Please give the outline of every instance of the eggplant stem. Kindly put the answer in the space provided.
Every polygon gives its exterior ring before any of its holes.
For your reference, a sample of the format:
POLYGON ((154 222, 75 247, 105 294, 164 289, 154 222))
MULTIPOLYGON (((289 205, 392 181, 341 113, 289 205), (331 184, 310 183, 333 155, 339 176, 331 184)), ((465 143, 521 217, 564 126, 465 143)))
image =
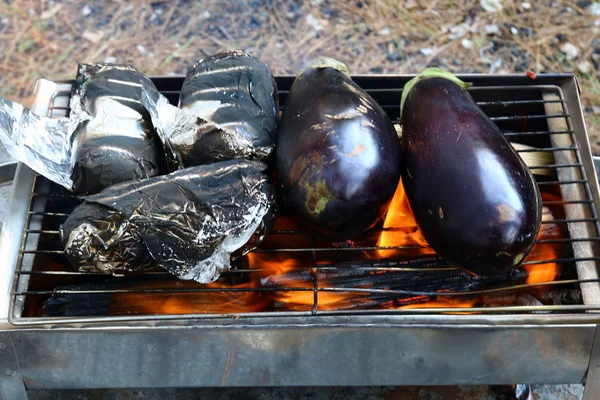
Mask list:
POLYGON ((343 63, 335 59, 328 57, 322 56, 318 56, 313 62, 309 68, 321 69, 329 67, 333 68, 347 76, 350 77, 349 71, 347 66, 343 63))
POLYGON ((465 89, 471 86, 471 84, 463 82, 451 73, 443 70, 439 68, 427 68, 422 72, 412 79, 406 83, 403 89, 402 94, 400 106, 400 118, 402 117, 403 107, 408 94, 414 85, 416 83, 421 80, 431 78, 442 78, 447 79, 453 82, 458 85, 462 88, 465 89))

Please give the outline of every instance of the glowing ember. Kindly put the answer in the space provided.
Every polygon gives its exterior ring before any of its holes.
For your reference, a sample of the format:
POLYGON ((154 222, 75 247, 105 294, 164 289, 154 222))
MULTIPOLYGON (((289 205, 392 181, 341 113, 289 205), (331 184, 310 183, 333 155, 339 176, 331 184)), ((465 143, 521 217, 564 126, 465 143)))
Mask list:
MULTIPOLYGON (((539 241, 558 239, 565 238, 559 224, 547 223, 555 219, 553 212, 558 212, 558 210, 554 211, 547 207, 543 207, 542 221, 547 222, 542 224, 537 236, 538 243, 536 243, 527 257, 522 268, 528 272, 527 284, 531 284, 554 281, 560 276, 561 270, 561 265, 554 262, 539 264, 527 264, 527 262, 531 262, 547 260, 553 260, 562 257, 565 246, 564 242, 554 243, 539 243, 539 241)), ((542 193, 543 200, 548 201, 557 201, 561 198, 546 193, 542 193)))

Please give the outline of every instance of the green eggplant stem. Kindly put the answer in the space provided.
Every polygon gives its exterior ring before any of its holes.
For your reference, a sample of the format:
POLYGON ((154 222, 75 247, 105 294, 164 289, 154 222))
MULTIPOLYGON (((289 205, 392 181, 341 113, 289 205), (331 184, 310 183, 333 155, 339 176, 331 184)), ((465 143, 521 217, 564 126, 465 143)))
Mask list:
POLYGON ((464 82, 459 79, 451 73, 438 68, 427 68, 422 72, 418 75, 406 83, 403 89, 400 106, 400 113, 402 116, 403 108, 404 104, 408 94, 416 82, 424 79, 433 78, 444 78, 449 80, 455 83, 464 89, 468 88, 470 84, 464 82))
POLYGON ((322 56, 318 56, 313 62, 309 68, 321 69, 329 67, 333 68, 347 76, 350 77, 349 71, 347 66, 343 63, 335 59, 328 57, 322 56))

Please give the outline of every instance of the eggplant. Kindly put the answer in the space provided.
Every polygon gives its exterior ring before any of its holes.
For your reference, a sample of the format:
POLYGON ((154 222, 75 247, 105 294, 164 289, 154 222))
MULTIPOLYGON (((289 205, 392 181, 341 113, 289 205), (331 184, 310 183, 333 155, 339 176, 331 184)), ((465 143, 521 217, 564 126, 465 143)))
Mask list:
POLYGON ((114 185, 95 195, 84 197, 84 203, 76 207, 60 229, 66 255, 74 266, 104 273, 119 273, 158 265, 181 279, 208 283, 217 279, 222 271, 228 270, 232 253, 239 255, 252 249, 262 241, 274 223, 276 209, 274 190, 263 173, 267 165, 260 162, 243 160, 231 160, 183 169, 167 175, 114 185))
POLYGON ((540 192, 530 171, 494 123, 476 104, 466 89, 467 85, 451 74, 431 67, 407 83, 403 91, 401 102, 402 144, 403 151, 402 178, 408 200, 418 225, 432 248, 445 259, 479 275, 489 275, 506 272, 518 266, 525 258, 532 247, 541 223, 542 208, 540 192))
POLYGON ((78 194, 96 194, 105 188, 117 183, 132 180, 148 178, 165 172, 164 151, 151 123, 150 118, 141 103, 141 81, 146 80, 152 85, 149 79, 132 67, 124 65, 90 64, 81 64, 74 89, 74 94, 71 102, 72 116, 82 120, 74 135, 71 160, 72 170, 73 191, 78 194))
POLYGON ((386 212, 400 179, 400 163, 401 153, 400 142, 392 122, 380 106, 352 80, 345 65, 335 60, 322 57, 296 77, 291 89, 280 122, 276 155, 277 172, 283 200, 289 209, 312 229, 331 239, 338 240, 350 239, 374 226, 386 212))
POLYGON ((150 254, 144 245, 139 227, 130 223, 124 215, 117 211, 96 203, 84 202, 73 210, 67 219, 60 227, 60 233, 65 249, 65 254, 72 265, 76 266, 81 270, 89 270, 106 273, 124 273, 146 268, 152 265, 150 254))
POLYGON ((180 108, 174 106, 154 88, 146 88, 144 83, 142 102, 147 109, 166 149, 168 162, 171 170, 230 159, 246 159, 266 162, 274 150, 277 138, 278 113, 279 109, 276 83, 267 66, 257 58, 240 51, 229 51, 211 56, 201 60, 189 71, 183 83, 179 102, 180 108))

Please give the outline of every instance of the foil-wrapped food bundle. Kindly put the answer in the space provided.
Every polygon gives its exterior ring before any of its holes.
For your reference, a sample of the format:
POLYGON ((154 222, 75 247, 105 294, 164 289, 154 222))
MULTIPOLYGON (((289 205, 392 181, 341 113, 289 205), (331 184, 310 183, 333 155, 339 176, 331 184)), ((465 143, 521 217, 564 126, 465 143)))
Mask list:
POLYGON ((80 64, 71 97, 69 117, 55 118, 36 115, 21 105, 0 97, 0 138, 11 155, 45 177, 78 194, 89 194, 96 193, 113 184, 129 180, 148 178, 165 172, 164 150, 152 126, 150 119, 141 102, 142 80, 146 87, 153 87, 152 82, 133 67, 126 65, 98 64, 80 64))
POLYGON ((141 103, 142 79, 149 85, 153 85, 148 78, 130 66, 124 65, 119 66, 102 64, 81 64, 71 100, 71 115, 87 114, 92 117, 81 123, 74 137, 72 160, 72 175, 74 191, 78 193, 96 193, 113 184, 130 180, 144 179, 164 173, 164 153, 160 142, 154 131, 149 116, 141 103))
POLYGON ((98 194, 85 197, 84 202, 76 208, 61 227, 61 234, 66 253, 72 264, 84 269, 109 273, 117 273, 158 266, 181 279, 210 283, 217 279, 221 272, 229 269, 232 254, 239 255, 245 254, 262 241, 274 223, 276 207, 274 190, 264 172, 266 165, 262 162, 243 160, 230 160, 179 170, 170 174, 112 186, 98 194))
POLYGON ((152 121, 165 146, 172 169, 230 159, 244 159, 266 161, 275 148, 278 122, 278 100, 276 83, 267 66, 258 59, 240 51, 229 51, 211 56, 201 60, 188 72, 183 84, 178 108, 174 106, 152 86, 143 83, 142 102, 152 117, 152 121))

